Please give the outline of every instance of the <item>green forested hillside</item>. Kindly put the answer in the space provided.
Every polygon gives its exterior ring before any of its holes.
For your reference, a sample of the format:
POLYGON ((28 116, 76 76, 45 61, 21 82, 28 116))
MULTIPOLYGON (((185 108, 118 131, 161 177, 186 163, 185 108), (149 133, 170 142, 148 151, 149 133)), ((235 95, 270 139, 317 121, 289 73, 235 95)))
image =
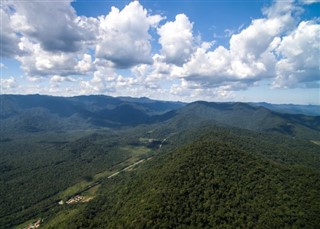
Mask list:
POLYGON ((177 110, 175 115, 167 121, 179 128, 183 128, 186 126, 197 126, 202 122, 209 122, 227 126, 235 127, 262 132, 277 133, 294 137, 308 139, 320 139, 320 116, 310 116, 278 113, 263 107, 255 107, 245 103, 214 103, 199 101, 187 105, 177 110))
POLYGON ((319 215, 319 197, 320 145, 320 117, 279 113, 264 108, 242 103, 219 103, 197 102, 186 105, 181 103, 156 101, 145 98, 115 98, 103 96, 83 96, 67 98, 35 95, 23 96, 3 95, 0 116, 0 228, 23 228, 40 219, 43 228, 70 228, 75 227, 118 228, 163 227, 167 228, 204 227, 228 227, 234 228, 267 227, 302 227, 313 228, 320 223, 314 215, 319 215), (73 205, 62 204, 80 194, 88 201, 73 205))
POLYGON ((3 135, 15 135, 23 132, 28 133, 54 131, 58 131, 81 130, 90 128, 94 129, 104 127, 116 128, 154 122, 158 120, 157 116, 185 105, 179 102, 170 102, 153 100, 145 98, 114 97, 98 95, 69 97, 60 97, 40 95, 0 95, 0 137, 3 135))
POLYGON ((127 130, 119 131, 90 129, 86 131, 74 131, 58 133, 56 132, 51 132, 15 135, 15 138, 7 138, 0 142, 0 200, 0 228, 10 228, 14 225, 21 223, 44 212, 49 208, 57 206, 58 200, 68 198, 92 183, 101 181, 101 176, 96 175, 105 172, 107 176, 114 169, 120 168, 137 160, 150 152, 149 145, 141 144, 138 140, 141 135, 145 132, 143 128, 136 130, 127 130), (64 192, 74 186, 79 186, 68 191, 64 192))
MULTIPOLYGON (((59 131, 80 130, 102 128, 114 128, 131 127, 143 124, 147 125, 160 123, 166 121, 171 125, 180 129, 185 127, 196 126, 203 121, 229 126, 264 132, 279 133, 285 135, 312 140, 320 140, 320 116, 311 116, 292 114, 279 113, 260 106, 254 105, 247 103, 218 103, 199 101, 187 105, 182 103, 151 100, 146 98, 134 98, 99 96, 57 97, 52 96, 34 95, 0 95, 1 106, 0 113, 0 138, 4 135, 14 135, 22 133, 31 133, 53 131, 59 131)), ((288 113, 291 107, 287 107, 288 113)), ((295 107, 293 105, 292 113, 295 107)))
MULTIPOLYGON (((222 141, 221 138, 215 136, 217 132, 208 132, 199 139, 179 149, 171 151, 149 161, 133 172, 125 174, 105 182, 99 192, 99 196, 90 203, 82 212, 65 224, 69 228, 212 228, 317 228, 320 224, 319 216, 320 212, 320 198, 318 194, 320 189, 320 170, 300 164, 281 163, 263 156, 263 152, 258 154, 241 145, 242 141, 235 139, 236 135, 221 131, 222 136, 229 137, 228 141, 222 141)), ((259 143, 259 136, 245 142, 246 145, 259 143)), ((283 144, 282 149, 290 153, 290 145, 283 144)), ((270 151, 278 149, 270 145, 270 151)))
POLYGON ((300 114, 312 116, 319 116, 320 114, 320 110, 319 105, 305 105, 285 104, 273 104, 263 102, 259 103, 249 103, 255 106, 261 106, 274 111, 283 113, 296 114, 300 114))

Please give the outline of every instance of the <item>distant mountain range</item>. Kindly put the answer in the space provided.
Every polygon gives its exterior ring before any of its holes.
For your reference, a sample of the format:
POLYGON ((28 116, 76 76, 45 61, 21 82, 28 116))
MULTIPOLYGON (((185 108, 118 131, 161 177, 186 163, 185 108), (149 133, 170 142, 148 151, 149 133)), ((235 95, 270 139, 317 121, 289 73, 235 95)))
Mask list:
POLYGON ((179 102, 170 102, 153 100, 146 98, 114 97, 94 95, 90 96, 64 97, 60 97, 37 95, 0 95, 1 109, 0 115, 2 131, 9 132, 14 130, 19 131, 35 132, 45 130, 81 129, 91 127, 110 127, 112 128, 126 126, 130 126, 145 123, 151 123, 152 117, 156 117, 167 112, 184 106, 184 104, 179 102))
POLYGON ((171 118, 172 125, 177 125, 181 128, 186 125, 191 125, 196 126, 204 122, 223 125, 257 131, 279 133, 291 136, 310 139, 320 138, 319 134, 320 128, 320 116, 309 116, 298 114, 286 114, 273 111, 263 107, 252 106, 252 105, 245 103, 212 103, 200 101, 189 104, 173 112, 176 114, 171 118))
POLYGON ((83 129, 95 127, 104 127, 115 128, 145 124, 168 122, 172 125, 181 128, 185 126, 196 125, 200 123, 207 122, 258 131, 270 132, 274 132, 302 138, 315 139, 319 137, 320 123, 320 116, 316 116, 319 106, 285 105, 275 105, 264 103, 219 103, 199 101, 188 104, 179 102, 159 101, 146 98, 114 97, 98 95, 69 97, 59 97, 39 95, 0 95, 1 109, 0 115, 1 119, 1 129, 2 133, 27 132, 35 132, 52 130, 59 131, 74 129, 83 129))
POLYGON ((39 95, 0 95, 0 199, 0 228, 25 228, 28 222, 44 219, 43 228, 233 228, 315 228, 319 225, 320 201, 319 191, 320 161, 320 117, 317 112, 318 106, 286 105, 276 105, 264 103, 251 103, 229 102, 221 103, 200 101, 189 103, 159 101, 146 98, 116 97, 97 95, 69 97, 59 97, 39 95), (70 206, 57 204, 79 194, 89 197, 91 201, 70 206))
POLYGON ((316 116, 320 116, 320 106, 318 105, 305 105, 285 104, 273 104, 261 102, 262 103, 250 103, 251 105, 256 106, 261 106, 269 109, 275 111, 283 113, 296 114, 300 114, 316 116))

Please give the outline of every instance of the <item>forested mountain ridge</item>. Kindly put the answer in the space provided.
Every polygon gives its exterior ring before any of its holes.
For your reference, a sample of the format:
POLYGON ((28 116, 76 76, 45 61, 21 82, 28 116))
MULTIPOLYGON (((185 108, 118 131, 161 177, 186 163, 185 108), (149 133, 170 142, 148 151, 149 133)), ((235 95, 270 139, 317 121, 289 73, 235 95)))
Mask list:
MULTIPOLYGON (((168 152, 149 162, 129 174, 124 174, 114 179, 106 181, 100 191, 99 196, 84 209, 81 214, 74 217, 67 224, 69 228, 204 228, 316 228, 320 223, 318 216, 320 212, 320 198, 317 193, 320 189, 319 170, 300 165, 281 163, 262 156, 259 149, 249 151, 241 140, 237 139, 237 135, 222 129, 216 131, 203 133, 200 138, 178 149, 168 152), (222 141, 226 137, 231 141, 222 141)), ((254 144, 259 141, 259 137, 254 137, 245 144, 254 144)), ((276 146, 270 145, 270 151, 276 150, 276 146)), ((288 144, 285 149, 291 151, 288 144)))
POLYGON ((97 96, 56 97, 52 96, 34 95, 0 95, 1 107, 0 115, 1 129, 3 133, 17 132, 62 131, 73 129, 99 128, 103 127, 114 128, 156 123, 167 121, 174 125, 182 127, 192 125, 197 125, 202 122, 207 121, 214 123, 259 131, 278 133, 306 139, 315 140, 319 137, 320 123, 320 116, 308 116, 300 114, 295 114, 279 113, 268 109, 263 106, 258 106, 245 103, 219 103, 199 101, 187 104, 176 102, 157 101, 146 98, 114 97, 95 95, 97 96))
POLYGON ((115 97, 95 95, 90 96, 60 97, 40 95, 0 95, 0 104, 1 130, 6 133, 23 131, 28 132, 51 131, 60 131, 74 129, 81 129, 103 127, 115 128, 125 126, 129 126, 153 122, 154 118, 171 110, 179 108, 185 104, 178 102, 170 102, 153 100, 145 98, 115 97))
POLYGON ((296 114, 300 114, 312 116, 320 116, 320 106, 318 105, 305 105, 285 104, 273 104, 262 102, 260 103, 249 103, 252 105, 257 106, 261 106, 274 111, 282 113, 296 114))
POLYGON ((61 116, 70 116, 76 112, 80 112, 84 110, 89 110, 93 112, 100 111, 107 109, 112 109, 120 105, 129 103, 136 106, 149 114, 159 113, 163 113, 169 110, 175 109, 184 105, 184 103, 153 100, 146 98, 117 97, 115 97, 100 95, 76 96, 72 97, 62 97, 42 95, 34 94, 36 95, 0 95, 1 107, 2 107, 1 116, 4 117, 17 113, 22 110, 31 108, 40 107, 48 109, 50 112, 59 114, 61 116))
POLYGON ((320 140, 320 116, 281 113, 246 103, 219 103, 200 101, 187 104, 152 100, 145 98, 94 96, 61 97, 34 95, 23 96, 15 95, 0 95, 0 128, 0 228, 11 228, 22 223, 21 229, 31 221, 44 219, 42 226, 46 228, 79 228, 148 227, 195 228, 202 227, 240 227, 253 228, 257 225, 262 228, 286 227, 307 227, 312 228, 320 222, 313 215, 319 215, 318 199, 320 162, 319 146, 320 140), (75 205, 57 204, 64 203, 77 194, 85 195, 91 201, 75 205))
POLYGON ((256 107, 246 103, 216 103, 201 101, 197 102, 191 103, 179 109, 174 111, 175 113, 169 121, 171 125, 175 125, 180 128, 184 128, 186 126, 196 126, 204 122, 212 123, 251 130, 265 132, 278 133, 295 137, 315 140, 320 139, 320 116, 310 116, 295 114, 284 114, 269 110, 263 107, 256 107))

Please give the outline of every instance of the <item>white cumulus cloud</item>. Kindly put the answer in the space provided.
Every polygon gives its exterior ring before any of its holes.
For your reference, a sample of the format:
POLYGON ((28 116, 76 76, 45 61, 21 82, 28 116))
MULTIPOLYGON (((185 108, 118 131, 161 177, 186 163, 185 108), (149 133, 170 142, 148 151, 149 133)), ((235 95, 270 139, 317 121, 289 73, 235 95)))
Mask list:
POLYGON ((319 87, 320 73, 320 44, 319 40, 320 36, 320 25, 313 21, 302 21, 296 29, 286 36, 282 38, 281 42, 276 50, 280 58, 276 65, 276 78, 273 85, 276 87, 309 87, 307 86, 319 87))
POLYGON ((185 14, 179 14, 175 17, 175 21, 168 22, 159 28, 157 31, 160 37, 158 42, 162 45, 161 54, 165 56, 166 62, 175 64, 179 65, 186 62, 189 58, 194 48, 194 38, 192 32, 193 25, 185 14))
POLYGON ((54 83, 65 82, 75 82, 76 80, 74 78, 70 77, 65 77, 57 75, 55 75, 51 77, 50 82, 54 83))
POLYGON ((232 84, 235 90, 237 85, 242 89, 245 89, 244 85, 250 86, 261 80, 275 77, 276 73, 276 66, 279 61, 279 56, 275 55, 275 50, 279 44, 281 37, 295 28, 296 20, 295 15, 301 13, 301 8, 297 7, 291 2, 277 2, 269 8, 264 9, 265 18, 253 19, 251 23, 248 27, 244 28, 238 33, 231 36, 229 43, 229 48, 219 46, 212 50, 211 46, 213 42, 203 42, 201 46, 193 46, 194 50, 191 54, 188 61, 181 66, 176 66, 172 68, 171 76, 183 78, 187 80, 200 83, 205 87, 216 87, 228 84, 232 84))
POLYGON ((111 61, 117 68, 127 68, 142 63, 151 63, 151 58, 150 54, 151 50, 151 46, 150 41, 151 37, 148 31, 152 27, 156 26, 163 18, 158 15, 150 16, 138 1, 134 1, 129 4, 121 11, 117 7, 112 7, 111 11, 108 15, 100 17, 99 34, 96 49, 96 58, 105 59, 111 61))
MULTIPOLYGON (((71 4, 72 0, 52 1, 5 1, 0 6, 2 27, 1 33, 2 45, 0 49, 0 55, 5 58, 13 58, 18 61, 30 84, 26 86, 25 93, 34 90, 45 93, 86 94, 96 93, 100 94, 160 97, 171 99, 188 98, 199 99, 204 98, 231 99, 234 91, 247 89, 258 84, 262 81, 271 85, 275 88, 319 87, 319 56, 320 50, 319 43, 320 31, 319 18, 307 19, 302 20, 303 5, 319 2, 315 0, 287 1, 276 1, 269 7, 262 9, 262 18, 252 19, 248 26, 241 25, 237 31, 225 29, 224 38, 228 39, 229 46, 222 46, 211 40, 205 40, 193 34, 194 25, 184 13, 179 14, 171 21, 160 15, 146 9, 137 1, 130 2, 122 9, 114 7, 104 15, 93 17, 79 16, 71 4), (39 83, 48 87, 41 87, 39 83)), ((18 86, 18 78, 8 78, 0 82, 7 91, 21 90, 18 86)))
POLYGON ((5 91, 4 92, 7 90, 9 90, 17 87, 17 83, 15 78, 13 77, 9 77, 11 78, 4 78, 0 79, 1 85, 1 89, 5 91))
POLYGON ((58 51, 67 52, 74 52, 79 51, 82 47, 83 41, 89 39, 89 33, 86 33, 77 23, 77 18, 76 13, 71 4, 71 0, 65 0, 57 2, 53 1, 12 1, 8 4, 13 9, 11 19, 12 28, 17 32, 39 43, 44 50, 54 52, 58 51))
POLYGON ((309 5, 310 4, 316 3, 320 3, 320 0, 300 0, 301 3, 309 5))
POLYGON ((20 52, 19 48, 18 47, 19 38, 14 31, 10 25, 11 20, 10 17, 10 9, 5 6, 5 5, 1 4, 0 7, 0 18, 2 27, 1 27, 0 31, 1 43, 0 52, 0 56, 5 57, 13 57, 19 54, 20 52))
POLYGON ((92 63, 91 56, 87 54, 82 55, 73 53, 57 52, 52 53, 41 48, 41 45, 38 43, 34 43, 28 39, 22 36, 19 46, 21 50, 26 54, 16 57, 21 63, 21 68, 23 69, 27 76, 36 78, 37 77, 53 76, 54 75, 66 76, 86 73, 92 69, 92 63))

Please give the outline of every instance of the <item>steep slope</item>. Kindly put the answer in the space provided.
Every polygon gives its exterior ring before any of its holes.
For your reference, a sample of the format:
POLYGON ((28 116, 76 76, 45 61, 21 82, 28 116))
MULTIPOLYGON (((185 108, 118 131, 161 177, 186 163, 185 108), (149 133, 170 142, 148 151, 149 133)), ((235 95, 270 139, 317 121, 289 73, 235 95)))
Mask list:
POLYGON ((109 120, 119 125, 132 125, 151 122, 150 121, 150 116, 148 115, 144 112, 139 109, 136 108, 129 104, 122 104, 124 105, 120 105, 115 108, 111 110, 104 110, 99 112, 99 114, 104 119, 109 120))
MULTIPOLYGON (((150 161, 133 172, 124 174, 106 182, 100 191, 100 195, 83 210, 81 214, 74 217, 72 221, 67 223, 69 228, 175 228, 299 228, 316 228, 320 223, 319 217, 320 211, 320 197, 317 193, 320 189, 319 170, 301 165, 293 165, 280 163, 260 156, 244 150, 241 146, 242 142, 234 143, 237 139, 231 134, 229 137, 231 141, 222 141, 209 131, 198 140, 184 147, 161 156, 150 161)), ((245 144, 254 144, 259 143, 259 137, 245 144)), ((287 146, 286 150, 290 153, 291 148, 287 146)), ((276 149, 270 144, 271 151, 276 149)))
POLYGON ((207 122, 241 128, 251 130, 284 134, 289 136, 315 140, 320 138, 320 116, 311 116, 287 114, 278 113, 267 109, 263 107, 255 107, 245 103, 212 103, 200 101, 201 102, 192 103, 176 111, 173 119, 169 122, 179 128, 183 128, 187 126, 196 126, 203 122, 207 122))
MULTIPOLYGON (((22 96, 2 95, 1 99, 0 142, 0 172, 1 196, 3 200, 0 216, 0 224, 10 227, 36 216, 47 219, 52 214, 45 207, 58 201, 56 194, 103 171, 124 160, 131 160, 132 155, 141 159, 148 151, 148 157, 156 155, 153 160, 147 161, 136 171, 106 181, 97 198, 73 222, 84 227, 114 227, 119 222, 126 227, 152 226, 157 227, 200 227, 206 225, 223 227, 223 225, 246 227, 266 224, 270 228, 277 225, 267 224, 266 219, 274 216, 274 222, 281 226, 312 227, 319 222, 312 216, 319 213, 318 199, 314 194, 319 188, 318 179, 320 166, 319 141, 320 117, 278 113, 262 107, 256 107, 242 103, 219 103, 197 102, 182 106, 184 104, 150 100, 146 98, 117 98, 102 96, 57 97, 36 95, 22 96)), ((52 228, 69 228, 73 225, 66 226, 56 225, 52 228)), ((61 210, 59 206, 54 211, 61 210)))
POLYGON ((142 128, 133 128, 129 130, 88 129, 84 131, 72 131, 59 133, 53 132, 42 132, 38 133, 32 132, 5 138, 0 140, 0 228, 10 228, 43 213, 48 213, 48 208, 51 212, 58 206, 57 201, 64 197, 73 195, 76 192, 83 189, 92 182, 98 182, 101 178, 101 173, 111 173, 112 170, 132 163, 150 152, 152 148, 145 144, 137 144, 142 133, 147 131, 142 128))
POLYGON ((102 128, 101 127, 113 128, 135 126, 141 124, 145 124, 158 123, 166 121, 176 128, 188 128, 191 126, 196 126, 200 123, 207 122, 258 131, 278 133, 311 140, 319 140, 320 122, 320 116, 307 116, 303 115, 278 113, 263 107, 259 107, 244 103, 212 103, 200 101, 186 105, 182 103, 174 102, 157 101, 146 98, 140 98, 97 96, 60 97, 36 95, 0 95, 0 104, 1 108, 0 113, 0 130, 2 134, 14 134, 24 132, 57 131, 63 131, 75 129, 102 128))
POLYGON ((81 129, 103 127, 119 127, 136 125, 153 122, 151 116, 159 116, 171 110, 179 108, 184 105, 183 103, 159 101, 142 98, 117 98, 106 96, 88 96, 66 97, 59 97, 39 95, 0 95, 0 123, 0 129, 3 134, 7 133, 28 132, 51 131, 61 131, 75 129, 81 129))
POLYGON ((284 104, 279 104, 261 103, 249 103, 255 106, 261 106, 274 111, 282 113, 295 114, 300 114, 314 116, 320 116, 320 106, 318 105, 304 105, 284 104))
POLYGON ((1 109, 0 117, 5 117, 17 113, 22 110, 38 107, 41 107, 49 110, 50 112, 58 114, 60 116, 69 116, 77 112, 80 113, 84 111, 88 111, 95 112, 107 109, 113 109, 120 105, 126 104, 130 104, 142 110, 148 114, 161 114, 184 106, 184 103, 177 102, 161 101, 154 100, 143 98, 119 97, 115 97, 100 95, 79 96, 71 97, 61 97, 41 95, 0 95, 1 109))

